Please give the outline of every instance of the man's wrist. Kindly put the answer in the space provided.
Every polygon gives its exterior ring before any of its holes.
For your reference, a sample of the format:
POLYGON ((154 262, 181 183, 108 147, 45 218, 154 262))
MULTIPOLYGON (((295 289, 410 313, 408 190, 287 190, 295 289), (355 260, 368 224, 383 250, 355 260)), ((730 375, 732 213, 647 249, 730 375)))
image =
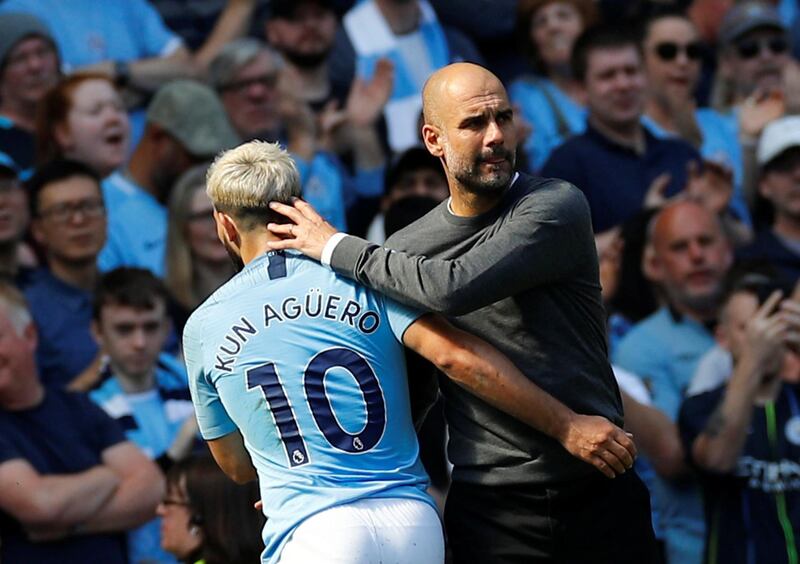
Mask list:
POLYGON ((336 247, 348 234, 339 232, 331 236, 323 248, 320 259, 321 264, 329 268, 331 267, 331 260, 336 247))

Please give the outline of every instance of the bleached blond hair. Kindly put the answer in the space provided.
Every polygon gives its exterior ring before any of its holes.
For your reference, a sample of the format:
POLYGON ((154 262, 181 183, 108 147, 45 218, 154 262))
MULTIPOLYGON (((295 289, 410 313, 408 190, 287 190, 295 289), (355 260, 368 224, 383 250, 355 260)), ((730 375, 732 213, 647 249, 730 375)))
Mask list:
POLYGON ((289 203, 292 197, 299 197, 301 192, 299 172, 291 156, 277 143, 272 143, 255 140, 219 154, 207 171, 206 186, 207 193, 218 211, 228 213, 241 220, 255 219, 261 221, 267 221, 275 215, 268 206, 271 201, 289 203))

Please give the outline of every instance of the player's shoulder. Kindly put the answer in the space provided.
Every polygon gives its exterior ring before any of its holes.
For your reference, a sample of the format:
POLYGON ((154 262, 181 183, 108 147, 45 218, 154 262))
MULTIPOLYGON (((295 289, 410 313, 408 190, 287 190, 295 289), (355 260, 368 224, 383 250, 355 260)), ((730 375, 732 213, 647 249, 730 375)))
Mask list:
POLYGON ((518 207, 547 210, 554 209, 561 215, 570 211, 584 217, 589 211, 588 203, 583 192, 570 182, 558 178, 538 177, 521 173, 516 181, 520 183, 516 205, 518 207))

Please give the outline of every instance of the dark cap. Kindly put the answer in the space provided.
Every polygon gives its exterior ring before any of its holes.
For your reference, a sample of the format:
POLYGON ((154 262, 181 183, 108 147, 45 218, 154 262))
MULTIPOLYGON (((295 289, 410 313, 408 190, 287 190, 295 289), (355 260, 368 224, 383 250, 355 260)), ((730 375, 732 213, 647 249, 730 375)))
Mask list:
POLYGON ((192 80, 178 79, 170 82, 161 87, 154 96, 148 108, 146 116, 148 122, 157 124, 177 139, 192 156, 200 158, 209 158, 224 150, 232 148, 241 142, 229 121, 225 110, 216 93, 208 86, 192 80))
POLYGON ((334 9, 330 1, 331 0, 271 0, 269 6, 269 13, 271 18, 284 19, 293 19, 297 8, 305 3, 314 3, 325 9, 333 11, 334 9))
POLYGON ((404 173, 415 171, 422 169, 429 169, 433 170, 441 175, 443 179, 447 179, 441 163, 438 158, 433 156, 423 147, 412 147, 397 155, 387 167, 384 177, 384 193, 388 193, 404 173))
POLYGON ((719 31, 719 40, 722 45, 727 45, 749 32, 759 28, 770 28, 785 32, 786 28, 776 8, 761 2, 746 2, 735 5, 729 9, 722 21, 719 31))
POLYGON ((29 37, 36 36, 44 38, 48 41, 55 47, 55 42, 48 28, 43 22, 32 15, 25 13, 18 13, 11 12, 0 14, 0 68, 4 65, 9 54, 16 44, 29 37))

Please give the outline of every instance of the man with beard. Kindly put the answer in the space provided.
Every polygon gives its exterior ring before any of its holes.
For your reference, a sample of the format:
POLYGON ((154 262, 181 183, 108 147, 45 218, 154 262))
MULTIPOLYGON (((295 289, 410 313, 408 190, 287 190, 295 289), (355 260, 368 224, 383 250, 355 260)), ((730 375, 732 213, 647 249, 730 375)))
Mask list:
POLYGON ((637 38, 627 30, 611 26, 598 26, 587 30, 577 39, 572 56, 573 75, 582 84, 587 96, 588 121, 585 133, 573 137, 552 152, 542 171, 543 176, 565 179, 579 188, 587 197, 591 211, 593 229, 599 233, 606 232, 631 218, 647 204, 647 196, 651 187, 662 195, 672 196, 684 189, 688 180, 687 166, 692 161, 700 162, 700 155, 687 143, 677 139, 658 139, 640 124, 644 108, 646 83, 641 50, 637 38))
MULTIPOLYGON (((598 280, 598 262, 587 203, 580 191, 566 182, 514 173, 516 145, 513 111, 502 83, 486 69, 466 62, 440 68, 426 83, 423 93, 424 122, 422 133, 427 149, 443 162, 451 197, 417 222, 392 236, 383 248, 337 232, 302 201, 292 207, 273 202, 272 208, 293 220, 295 225, 269 225, 270 230, 286 239, 269 244, 273 249, 297 249, 344 274, 407 304, 447 314, 456 325, 486 340, 510 357, 527 378, 578 413, 601 415, 621 426, 622 403, 607 357, 605 318, 598 280)), ((646 489, 632 470, 609 480, 544 434, 525 427, 480 398, 446 381, 442 388, 450 434, 449 457, 454 466, 444 519, 455 562, 578 562, 651 563, 654 545, 646 489)), ((614 461, 603 457, 593 460, 594 467, 604 470, 614 461)))
POLYGON ((206 86, 195 81, 177 80, 161 87, 147 109, 145 131, 130 160, 127 169, 112 177, 113 188, 127 194, 128 198, 113 210, 109 217, 108 241, 99 258, 98 265, 103 272, 121 266, 145 267, 160 277, 164 275, 167 226, 167 212, 165 204, 176 179, 193 165, 210 159, 220 151, 236 145, 239 141, 216 94, 206 86))
MULTIPOLYGON (((714 346, 713 327, 716 321, 725 276, 732 263, 732 250, 717 216, 698 203, 685 201, 667 206, 655 216, 648 231, 648 249, 645 254, 645 269, 649 276, 663 291, 666 297, 666 305, 634 326, 621 341, 615 354, 614 363, 640 376, 652 394, 653 405, 663 412, 673 421, 677 420, 679 407, 702 356, 714 346)), ((658 516, 657 529, 663 534, 668 562, 696 564, 701 563, 704 535, 704 520, 701 498, 694 480, 669 480, 655 475, 651 485, 655 510, 658 516)))

